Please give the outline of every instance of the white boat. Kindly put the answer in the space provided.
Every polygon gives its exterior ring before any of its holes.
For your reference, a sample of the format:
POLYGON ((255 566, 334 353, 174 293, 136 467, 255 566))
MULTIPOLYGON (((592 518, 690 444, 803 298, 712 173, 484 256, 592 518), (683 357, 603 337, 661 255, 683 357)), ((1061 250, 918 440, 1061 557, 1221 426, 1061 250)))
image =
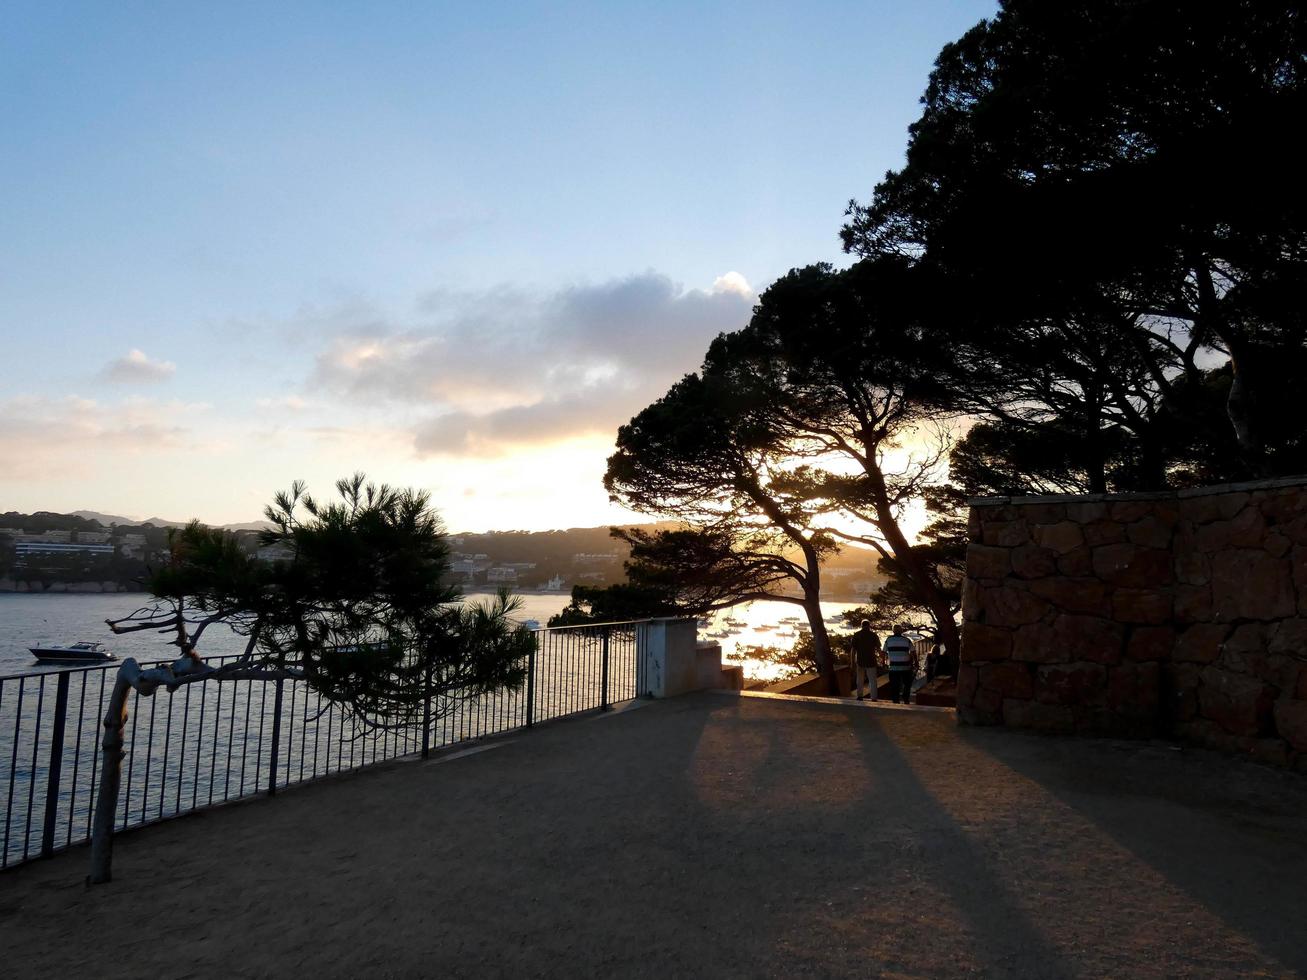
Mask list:
POLYGON ((539 630, 541 626, 539 621, 535 619, 528 619, 523 621, 522 625, 525 629, 532 630, 539 630))
POLYGON ((747 625, 745 622, 734 618, 728 618, 723 621, 725 625, 733 627, 743 627, 747 625))
POLYGON ((47 644, 29 648, 38 661, 45 663, 65 663, 69 664, 106 662, 118 659, 113 654, 103 649, 103 645, 99 642, 87 641, 81 641, 68 645, 47 644))

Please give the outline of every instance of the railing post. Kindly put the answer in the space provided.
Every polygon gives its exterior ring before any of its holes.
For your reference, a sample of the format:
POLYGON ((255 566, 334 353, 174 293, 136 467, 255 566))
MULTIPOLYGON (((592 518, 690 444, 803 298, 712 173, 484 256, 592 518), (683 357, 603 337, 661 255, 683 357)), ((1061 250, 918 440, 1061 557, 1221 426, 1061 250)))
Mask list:
POLYGON ((431 721, 431 695, 432 665, 428 664, 424 673, 423 684, 423 733, 421 755, 424 759, 429 757, 430 747, 431 721))
POLYGON ((70 675, 69 671, 61 671, 58 676, 49 761, 47 767, 48 776, 41 853, 41 857, 50 857, 53 853, 59 794, 70 675))
POLYGON ((537 632, 533 637, 533 642, 528 655, 527 674, 527 698, 525 727, 530 728, 534 722, 534 705, 536 651, 540 634, 537 632))
POLYGON ((283 700, 283 677, 278 677, 275 683, 274 715, 271 740, 272 749, 269 770, 269 776, 267 792, 268 796, 274 796, 276 792, 276 785, 279 749, 279 741, 283 700))
POLYGON ((606 711, 610 710, 609 687, 610 641, 610 627, 604 627, 602 635, 601 703, 601 710, 606 711))

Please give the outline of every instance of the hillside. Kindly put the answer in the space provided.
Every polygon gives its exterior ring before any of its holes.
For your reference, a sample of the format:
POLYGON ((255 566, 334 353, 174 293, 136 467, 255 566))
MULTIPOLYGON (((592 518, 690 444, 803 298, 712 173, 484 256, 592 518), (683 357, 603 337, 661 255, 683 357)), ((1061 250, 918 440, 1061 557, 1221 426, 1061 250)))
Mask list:
MULTIPOLYGON (((142 521, 85 509, 69 514, 46 512, 27 514, 11 511, 0 516, 0 578, 40 590, 56 583, 96 581, 108 586, 133 587, 143 579, 147 565, 166 560, 169 528, 178 524, 154 519, 142 521), (61 555, 18 561, 11 538, 4 529, 26 535, 56 535, 63 541, 94 541, 114 547, 114 554, 61 555)), ((449 535, 454 578, 466 587, 485 587, 500 584, 522 589, 570 589, 574 584, 605 585, 623 581, 629 550, 623 541, 612 538, 608 525, 533 532, 512 530, 449 535)), ((847 548, 824 563, 824 592, 833 598, 864 599, 880 577, 875 573, 876 555, 866 549, 847 548)), ((255 532, 269 526, 263 521, 224 526, 239 535, 252 552, 258 545, 255 532)), ((673 525, 651 523, 632 526, 653 530, 673 525)))

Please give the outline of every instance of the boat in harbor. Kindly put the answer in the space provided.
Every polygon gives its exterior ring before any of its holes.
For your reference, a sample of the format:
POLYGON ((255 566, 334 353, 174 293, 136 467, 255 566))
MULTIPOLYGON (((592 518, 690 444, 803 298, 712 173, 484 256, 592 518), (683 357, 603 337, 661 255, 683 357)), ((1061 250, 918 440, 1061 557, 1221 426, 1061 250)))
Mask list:
POLYGON ((58 645, 54 644, 42 645, 29 648, 30 652, 42 663, 82 664, 115 661, 117 657, 104 649, 102 643, 91 641, 81 641, 68 645, 58 645))

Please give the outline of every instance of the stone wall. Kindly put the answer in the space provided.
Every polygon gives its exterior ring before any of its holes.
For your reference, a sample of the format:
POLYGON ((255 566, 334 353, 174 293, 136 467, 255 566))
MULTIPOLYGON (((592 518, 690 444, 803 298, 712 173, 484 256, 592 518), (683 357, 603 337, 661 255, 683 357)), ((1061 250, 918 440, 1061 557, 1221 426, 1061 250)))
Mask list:
POLYGON ((972 501, 957 704, 961 721, 1055 731, 1178 737, 1307 770, 1307 477, 1158 494, 997 498, 972 501))

